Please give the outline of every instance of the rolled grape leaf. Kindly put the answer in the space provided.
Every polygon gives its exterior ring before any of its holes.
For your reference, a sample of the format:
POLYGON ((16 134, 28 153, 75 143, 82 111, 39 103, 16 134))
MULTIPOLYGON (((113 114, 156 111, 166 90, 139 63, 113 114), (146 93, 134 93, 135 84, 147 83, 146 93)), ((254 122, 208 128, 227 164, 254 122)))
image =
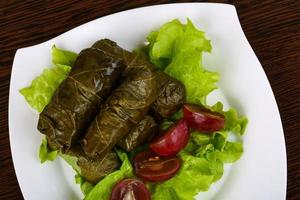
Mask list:
POLYGON ((143 120, 142 120, 122 139, 118 141, 117 146, 128 152, 132 151, 135 148, 147 142, 150 142, 158 128, 157 124, 154 119, 150 116, 145 116, 143 120))
POLYGON ((84 151, 89 156, 94 156, 95 154, 104 155, 112 149, 118 141, 128 134, 131 129, 137 124, 139 123, 149 110, 156 98, 157 94, 157 85, 155 76, 152 65, 137 56, 134 60, 135 64, 132 68, 126 68, 126 76, 120 86, 115 89, 105 103, 104 107, 96 118, 89 127, 85 136, 81 143, 84 151))
MULTIPOLYGON (((157 81, 157 85, 158 89, 157 98, 153 105, 151 107, 151 113, 155 118, 158 121, 171 117, 183 104, 185 100, 186 94, 185 88, 183 84, 179 81, 171 77, 162 71, 157 69, 156 68, 155 74, 157 81)), ((132 69, 136 66, 140 64, 147 63, 147 61, 142 59, 137 59, 135 54, 125 50, 120 47, 114 42, 108 39, 102 39, 93 44, 93 47, 101 50, 113 56, 124 60, 126 67, 125 71, 122 73, 122 77, 126 76, 132 69)), ((150 66, 154 67, 153 65, 150 66)))
POLYGON ((80 138, 87 126, 98 113, 102 104, 109 95, 112 89, 116 86, 119 76, 124 69, 124 63, 120 60, 106 54, 102 51, 92 48, 82 50, 77 58, 68 77, 63 81, 53 96, 50 102, 41 113, 39 118, 38 129, 41 133, 45 134, 50 141, 49 146, 54 150, 61 150, 66 151, 70 147, 72 143, 80 138))
POLYGON ((140 68, 140 67, 145 65, 150 69, 153 71, 156 71, 155 66, 154 66, 149 62, 140 56, 134 53, 128 51, 118 46, 117 43, 108 39, 103 39, 96 42, 92 45, 92 47, 100 50, 108 54, 113 57, 123 60, 126 66, 121 76, 121 80, 123 80, 132 73, 135 73, 136 69, 140 68))
POLYGON ((97 155, 91 158, 86 156, 83 151, 80 145, 72 145, 70 149, 64 154, 62 154, 62 156, 75 170, 78 173, 88 181, 93 184, 95 184, 99 182, 102 178, 114 171, 118 169, 120 165, 120 161, 117 155, 114 151, 109 152, 103 156, 101 157, 97 155), (72 162, 74 163, 70 163, 70 161, 72 162))
POLYGON ((185 88, 183 84, 175 79, 169 76, 165 73, 163 71, 157 70, 156 72, 156 76, 158 84, 158 95, 156 100, 152 106, 151 105, 151 109, 150 113, 154 116, 157 121, 161 121, 169 118, 180 109, 185 101, 185 88))

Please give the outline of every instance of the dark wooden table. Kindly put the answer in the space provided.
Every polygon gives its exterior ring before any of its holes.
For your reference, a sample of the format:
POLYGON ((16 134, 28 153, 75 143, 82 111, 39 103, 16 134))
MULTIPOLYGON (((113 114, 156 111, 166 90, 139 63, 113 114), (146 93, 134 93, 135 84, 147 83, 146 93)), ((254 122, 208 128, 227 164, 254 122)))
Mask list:
MULTIPOLYGON (((263 0, 234 1, 233 0, 210 1, 234 4, 237 8, 241 23, 246 35, 261 63, 268 77, 277 100, 283 123, 287 148, 288 166, 288 178, 287 199, 300 200, 300 76, 300 0, 263 0)), ((33 45, 45 41, 86 22, 112 13, 132 8, 162 3, 173 3, 177 1, 157 0, 124 1, 118 0, 109 1, 75 0, 30 1, 22 0, 17 1, 9 0, 0 0, 0 128, 0 199, 23 199, 15 174, 10 151, 8 127, 8 101, 10 77, 13 58, 16 50, 22 47, 33 45)))

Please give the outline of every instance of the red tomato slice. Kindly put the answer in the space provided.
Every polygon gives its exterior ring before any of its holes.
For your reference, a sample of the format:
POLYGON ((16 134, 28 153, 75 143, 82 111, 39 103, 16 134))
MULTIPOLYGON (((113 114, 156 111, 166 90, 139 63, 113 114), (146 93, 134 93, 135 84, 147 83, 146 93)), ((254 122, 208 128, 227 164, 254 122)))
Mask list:
POLYGON ((220 130, 224 128, 225 121, 225 117, 221 114, 217 112, 214 112, 202 106, 194 104, 186 104, 183 106, 184 118, 187 123, 188 123, 189 127, 190 127, 201 132, 205 132, 208 133, 220 130))
POLYGON ((113 189, 111 195, 110 200, 151 200, 150 194, 143 182, 140 181, 135 179, 125 179, 116 184, 113 189))
POLYGON ((175 155, 186 146, 187 142, 188 144, 189 135, 187 123, 182 119, 177 123, 167 130, 165 134, 158 138, 150 144, 150 147, 153 151, 159 155, 164 156, 173 156, 175 155))
POLYGON ((179 169, 181 164, 180 165, 180 160, 177 156, 171 157, 161 157, 151 151, 145 151, 147 152, 142 152, 137 155, 134 159, 134 166, 137 177, 138 176, 142 178, 147 181, 154 182, 158 182, 163 181, 169 179, 174 176, 179 169))

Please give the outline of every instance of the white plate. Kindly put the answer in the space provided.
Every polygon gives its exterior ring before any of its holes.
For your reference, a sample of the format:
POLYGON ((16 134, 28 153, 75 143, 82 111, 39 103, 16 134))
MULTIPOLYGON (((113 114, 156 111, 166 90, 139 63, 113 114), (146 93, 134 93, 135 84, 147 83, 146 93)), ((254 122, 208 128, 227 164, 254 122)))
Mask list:
POLYGON ((249 124, 244 139, 245 152, 240 160, 233 165, 227 165, 225 174, 221 180, 212 186, 208 192, 200 193, 199 197, 203 200, 209 199, 222 200, 284 200, 286 195, 286 154, 284 138, 280 117, 276 102, 269 83, 262 67, 247 40, 240 25, 235 7, 224 4, 195 3, 187 4, 171 4, 147 7, 126 11, 103 17, 80 26, 44 43, 30 47, 19 49, 16 53, 13 65, 10 88, 9 107, 9 119, 10 141, 14 164, 19 184, 25 199, 30 200, 59 200, 78 199, 82 198, 79 188, 74 182, 74 174, 71 168, 59 160, 41 165, 37 154, 42 136, 37 130, 38 113, 29 108, 23 97, 19 94, 18 90, 30 84, 32 79, 41 73, 44 67, 51 66, 50 50, 52 45, 78 52, 82 49, 88 47, 95 41, 102 38, 109 38, 116 41, 122 47, 132 49, 143 42, 147 34, 168 21, 177 18, 183 21, 188 17, 201 29, 205 31, 207 35, 212 41, 213 50, 211 54, 206 54, 204 58, 204 64, 211 70, 219 71, 222 77, 219 83, 220 90, 212 93, 209 98, 210 104, 220 100, 231 106, 235 107, 249 118, 249 124))

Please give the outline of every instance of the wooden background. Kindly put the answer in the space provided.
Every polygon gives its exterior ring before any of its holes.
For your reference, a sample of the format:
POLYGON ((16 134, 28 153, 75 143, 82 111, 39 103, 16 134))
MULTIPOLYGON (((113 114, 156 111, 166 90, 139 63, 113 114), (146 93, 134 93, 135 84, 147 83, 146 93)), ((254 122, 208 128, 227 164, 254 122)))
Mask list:
MULTIPOLYGON (((300 200, 300 194, 300 80, 300 0, 241 0, 237 1, 227 0, 211 1, 234 4, 237 9, 243 29, 262 65, 268 77, 277 100, 283 123, 287 147, 288 169, 288 178, 287 199, 300 200)), ((86 0, 61 0, 35 1, 22 0, 18 1, 6 0, 0 0, 0 129, 0 199, 23 199, 18 185, 13 166, 10 150, 8 128, 8 100, 10 76, 13 59, 16 49, 40 43, 45 41, 86 22, 112 13, 132 8, 162 3, 171 3, 184 1, 150 0, 131 1, 127 0, 104 0, 100 1, 86 0)))

